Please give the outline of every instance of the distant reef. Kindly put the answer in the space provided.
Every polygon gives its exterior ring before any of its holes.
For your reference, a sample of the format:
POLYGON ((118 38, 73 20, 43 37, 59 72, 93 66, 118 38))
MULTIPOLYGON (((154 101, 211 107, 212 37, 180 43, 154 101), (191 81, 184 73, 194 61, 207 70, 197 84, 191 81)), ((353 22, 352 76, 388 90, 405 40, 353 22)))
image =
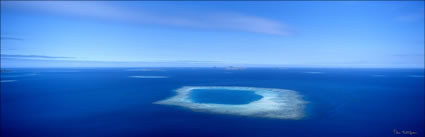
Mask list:
POLYGON ((240 67, 229 66, 229 67, 224 68, 227 70, 244 70, 244 68, 240 67))

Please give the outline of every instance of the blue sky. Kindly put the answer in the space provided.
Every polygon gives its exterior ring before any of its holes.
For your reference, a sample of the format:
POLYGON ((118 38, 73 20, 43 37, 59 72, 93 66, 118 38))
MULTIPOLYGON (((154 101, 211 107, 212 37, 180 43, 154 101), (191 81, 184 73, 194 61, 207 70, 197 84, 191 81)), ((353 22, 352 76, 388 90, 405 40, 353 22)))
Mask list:
POLYGON ((357 67, 424 68, 424 1, 394 2, 359 2, 353 1, 349 2, 333 1, 335 2, 309 1, 295 2, 291 1, 261 2, 252 1, 238 2, 225 2, 221 1, 201 2, 180 1, 176 2, 163 1, 159 2, 138 1, 128 2, 104 2, 100 1, 88 2, 75 1, 11 2, 1 1, 1 67, 89 67, 108 66, 112 67, 179 66, 248 66, 265 67, 269 66, 296 67, 357 67))

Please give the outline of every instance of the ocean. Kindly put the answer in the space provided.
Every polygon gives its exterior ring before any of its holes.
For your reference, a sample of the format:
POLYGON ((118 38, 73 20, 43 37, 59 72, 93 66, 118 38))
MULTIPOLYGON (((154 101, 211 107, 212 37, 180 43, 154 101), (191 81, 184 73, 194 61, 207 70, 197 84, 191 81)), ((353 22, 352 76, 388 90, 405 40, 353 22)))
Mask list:
MULTIPOLYGON (((8 137, 159 137, 381 137, 424 136, 424 69, 347 69, 325 68, 254 68, 238 69, 206 68, 50 68, 24 69, 16 68, 1 73, 1 137, 8 137), (155 104, 155 102, 176 96, 175 90, 187 86, 215 86, 238 87, 272 88, 296 91, 306 103, 303 109, 305 115, 300 119, 281 119, 197 111, 185 107, 169 105, 155 104)), ((200 103, 212 103, 242 104, 261 99, 256 94, 235 92, 231 95, 220 90, 217 95, 213 93, 193 93, 194 101, 200 103)))

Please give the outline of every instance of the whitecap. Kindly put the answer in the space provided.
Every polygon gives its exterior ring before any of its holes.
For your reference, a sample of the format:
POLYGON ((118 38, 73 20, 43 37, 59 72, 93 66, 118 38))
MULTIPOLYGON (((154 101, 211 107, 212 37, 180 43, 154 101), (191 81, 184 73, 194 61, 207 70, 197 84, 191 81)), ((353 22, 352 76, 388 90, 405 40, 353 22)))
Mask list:
POLYGON ((408 77, 417 78, 423 78, 425 76, 423 75, 408 75, 408 77))
POLYGON ((16 80, 1 80, 0 82, 2 83, 7 82, 16 82, 16 80))
POLYGON ((227 114, 243 116, 248 116, 268 118, 285 119, 290 119, 294 120, 301 119, 304 115, 304 109, 307 102, 303 100, 301 95, 300 95, 295 91, 283 89, 269 88, 243 87, 225 86, 186 86, 176 90, 177 95, 167 99, 155 102, 153 104, 172 105, 189 108, 194 111, 206 112, 222 114, 227 114), (216 89, 235 90, 239 90, 252 91, 261 96, 264 96, 260 99, 246 104, 226 104, 204 103, 197 103, 193 101, 190 97, 190 93, 196 89, 216 89))
POLYGON ((30 73, 26 74, 22 74, 10 75, 4 75, 1 77, 8 78, 23 77, 33 76, 38 75, 37 73, 36 73, 30 73))

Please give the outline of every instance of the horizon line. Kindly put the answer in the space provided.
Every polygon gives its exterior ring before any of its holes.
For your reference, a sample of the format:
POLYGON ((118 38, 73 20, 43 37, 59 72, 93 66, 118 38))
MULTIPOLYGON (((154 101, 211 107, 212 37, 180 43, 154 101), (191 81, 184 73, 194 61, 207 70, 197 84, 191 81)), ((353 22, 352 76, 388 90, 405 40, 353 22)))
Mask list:
POLYGON ((322 69, 424 69, 425 71, 425 67, 306 67, 286 66, 247 66, 243 67, 239 66, 235 66, 229 65, 231 66, 163 66, 159 67, 153 66, 137 67, 139 66, 133 67, 129 66, 125 67, 121 66, 96 66, 98 67, 88 66, 68 67, 48 67, 44 66, 34 67, 0 67, 1 70, 8 69, 32 69, 30 68, 39 69, 49 69, 49 68, 53 69, 57 68, 58 69, 70 68, 77 69, 79 68, 84 69, 93 69, 100 68, 98 69, 105 68, 225 68, 239 68, 243 69, 258 68, 265 68, 286 69, 290 69, 288 68, 297 69, 302 69, 306 68, 311 69, 309 68, 322 69))

